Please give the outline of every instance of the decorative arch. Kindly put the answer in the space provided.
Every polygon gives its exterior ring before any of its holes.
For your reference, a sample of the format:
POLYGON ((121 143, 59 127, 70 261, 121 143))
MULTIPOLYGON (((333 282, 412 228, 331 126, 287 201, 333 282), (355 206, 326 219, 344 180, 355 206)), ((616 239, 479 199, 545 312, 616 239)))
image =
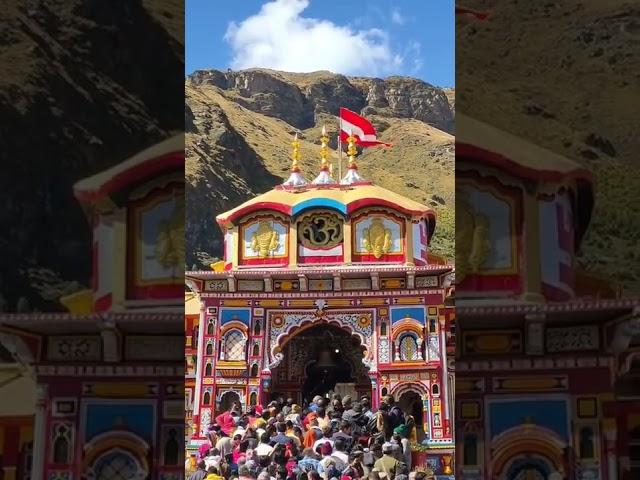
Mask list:
POLYGON ((126 461, 131 462, 132 467, 136 472, 128 478, 139 480, 143 480, 147 478, 149 474, 149 464, 148 460, 149 446, 145 440, 132 432, 121 430, 111 430, 96 436, 84 446, 85 453, 82 468, 88 480, 92 480, 96 478, 103 463, 108 461, 110 457, 116 458, 120 457, 126 461))
POLYGON ((424 384, 416 382, 406 382, 404 383, 398 383, 391 389, 390 394, 393 395, 396 400, 403 394, 409 392, 415 392, 419 394, 423 400, 429 398, 429 390, 424 384))
POLYGON ((220 336, 224 336, 229 330, 236 329, 240 330, 246 337, 248 333, 248 327, 243 323, 239 321, 230 321, 225 324, 225 325, 221 327, 220 332, 220 336))
POLYGON ((323 324, 336 326, 357 339, 360 345, 364 349, 362 362, 369 368, 373 368, 374 361, 372 357, 373 351, 372 347, 373 327, 373 313, 351 312, 337 313, 333 315, 317 315, 313 312, 303 312, 294 314, 290 312, 276 312, 270 312, 269 331, 269 353, 272 361, 268 366, 269 370, 279 365, 283 358, 282 350, 291 338, 306 330, 323 324))
POLYGON ((502 479, 514 464, 526 456, 535 456, 544 459, 555 471, 564 472, 564 450, 566 443, 553 431, 542 426, 523 424, 512 428, 496 436, 491 445, 493 459, 490 468, 494 478, 502 479))
POLYGON ((420 336, 424 335, 424 327, 421 323, 414 319, 410 318, 406 318, 392 325, 392 337, 395 338, 399 335, 405 332, 413 332, 420 336))

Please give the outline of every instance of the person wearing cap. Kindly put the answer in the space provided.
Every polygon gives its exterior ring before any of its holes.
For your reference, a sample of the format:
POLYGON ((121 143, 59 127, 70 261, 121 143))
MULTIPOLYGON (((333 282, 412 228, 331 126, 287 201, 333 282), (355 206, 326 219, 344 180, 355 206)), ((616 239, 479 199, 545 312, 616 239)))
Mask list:
POLYGON ((382 450, 383 456, 375 462, 374 466, 374 470, 380 473, 385 473, 388 479, 393 479, 400 463, 393 455, 394 448, 393 444, 389 442, 385 442, 382 446, 382 450))
POLYGON ((407 466, 410 471, 411 465, 411 455, 410 442, 408 438, 410 431, 409 426, 405 424, 399 426, 394 429, 394 438, 398 443, 400 447, 402 454, 402 460, 407 466))

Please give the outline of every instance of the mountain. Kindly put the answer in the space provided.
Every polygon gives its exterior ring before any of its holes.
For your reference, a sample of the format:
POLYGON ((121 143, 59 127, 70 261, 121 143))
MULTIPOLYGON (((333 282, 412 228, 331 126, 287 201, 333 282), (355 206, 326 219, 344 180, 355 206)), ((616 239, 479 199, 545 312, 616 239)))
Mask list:
POLYGON ((0 202, 3 208, 0 212, 0 311, 61 310, 57 297, 90 284, 92 250, 89 224, 71 190, 75 182, 123 161, 132 155, 182 129, 184 69, 183 52, 183 3, 176 0, 154 1, 101 2, 81 0, 10 0, 4 3, 0 15, 2 21, 0 59, 3 69, 0 79, 0 202))
POLYGON ((345 76, 323 71, 303 74, 258 69, 240 71, 202 70, 189 75, 185 83, 186 179, 186 214, 187 268, 205 268, 212 259, 222 256, 221 233, 215 221, 215 216, 283 182, 289 176, 291 140, 296 131, 301 139, 301 168, 309 181, 318 173, 320 160, 319 151, 321 129, 324 124, 330 137, 333 159, 337 159, 336 144, 339 108, 343 106, 362 114, 373 122, 381 139, 393 144, 392 148, 368 148, 357 157, 360 172, 368 180, 433 207, 439 215, 431 250, 452 260, 454 247, 454 142, 453 136, 454 116, 449 100, 453 95, 453 88, 448 92, 413 78, 391 77, 384 79, 345 76))
POLYGON ((462 16, 457 19, 456 84, 460 111, 527 139, 576 161, 594 173, 596 202, 590 228, 584 240, 579 260, 581 267, 618 282, 628 294, 640 294, 640 252, 637 246, 640 239, 640 137, 637 132, 638 102, 640 95, 640 9, 637 2, 616 0, 606 2, 577 0, 558 2, 529 2, 514 0, 466 0, 463 6, 489 13, 489 18, 483 22, 462 16))

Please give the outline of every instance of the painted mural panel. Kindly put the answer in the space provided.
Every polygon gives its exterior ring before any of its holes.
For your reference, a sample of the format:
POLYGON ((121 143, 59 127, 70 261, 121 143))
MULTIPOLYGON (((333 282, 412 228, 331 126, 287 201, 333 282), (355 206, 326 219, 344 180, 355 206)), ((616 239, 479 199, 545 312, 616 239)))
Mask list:
POLYGON ((282 221, 277 220, 273 218, 261 217, 250 221, 246 224, 242 226, 241 232, 241 256, 242 260, 286 259, 288 252, 288 225, 282 221))

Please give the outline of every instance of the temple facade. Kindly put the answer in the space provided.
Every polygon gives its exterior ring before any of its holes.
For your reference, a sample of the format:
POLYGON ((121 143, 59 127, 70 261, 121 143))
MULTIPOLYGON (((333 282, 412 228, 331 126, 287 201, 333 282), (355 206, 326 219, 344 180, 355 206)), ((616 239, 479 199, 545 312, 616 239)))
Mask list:
POLYGON ((35 383, 35 412, 30 428, 0 421, 4 431, 4 451, 28 463, 28 467, 20 464, 3 478, 26 478, 56 480, 125 478, 176 480, 184 477, 183 323, 184 281, 184 249, 180 250, 184 235, 184 145, 182 135, 161 143, 106 171, 75 184, 75 194, 85 211, 93 233, 93 280, 90 288, 61 299, 69 313, 32 313, 0 317, 0 342, 35 383))
POLYGON ((590 222, 594 201, 591 175, 574 162, 462 114, 458 113, 456 147, 456 274, 458 341, 456 352, 457 477, 462 480, 562 479, 567 478, 607 480, 640 478, 638 450, 640 432, 638 373, 638 301, 621 299, 619 290, 576 267, 576 254, 590 222))
POLYGON ((333 180, 323 152, 320 174, 308 184, 297 166, 297 144, 294 140, 294 166, 287 182, 215 218, 224 234, 224 258, 210 270, 186 272, 187 285, 200 299, 195 390, 193 394, 193 434, 189 448, 196 448, 204 439, 207 428, 215 416, 238 402, 243 408, 279 397, 291 397, 300 404, 318 394, 337 392, 368 396, 376 409, 382 396, 389 394, 419 423, 418 436, 426 451, 425 460, 438 474, 452 474, 453 463, 454 311, 451 300, 452 266, 430 255, 428 247, 435 230, 436 218, 431 209, 360 178, 351 148, 350 168, 342 181, 333 180))

